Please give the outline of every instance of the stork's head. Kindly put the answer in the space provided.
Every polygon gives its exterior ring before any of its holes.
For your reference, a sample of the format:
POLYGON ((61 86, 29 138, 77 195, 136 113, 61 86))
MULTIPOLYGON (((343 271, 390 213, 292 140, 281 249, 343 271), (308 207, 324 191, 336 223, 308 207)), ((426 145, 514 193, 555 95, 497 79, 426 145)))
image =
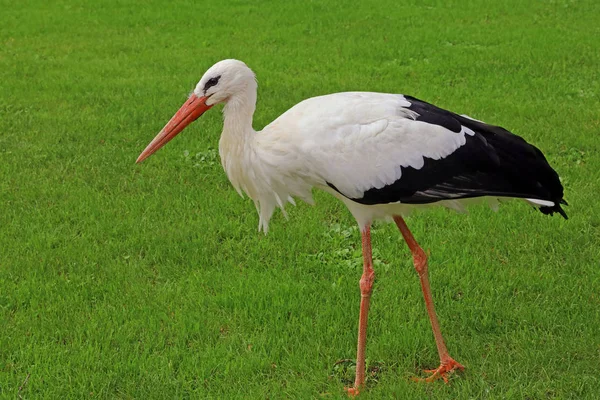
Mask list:
POLYGON ((245 93, 250 89, 256 90, 256 83, 254 73, 241 61, 229 59, 217 63, 207 70, 198 83, 188 99, 140 155, 136 162, 141 162, 159 149, 210 108, 219 103, 225 103, 236 97, 245 93))

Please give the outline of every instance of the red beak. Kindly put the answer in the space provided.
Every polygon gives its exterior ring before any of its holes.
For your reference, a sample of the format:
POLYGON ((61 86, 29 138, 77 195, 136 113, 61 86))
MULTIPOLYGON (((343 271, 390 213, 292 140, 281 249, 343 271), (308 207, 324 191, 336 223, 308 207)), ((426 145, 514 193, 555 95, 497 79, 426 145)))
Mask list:
POLYGON ((206 103, 208 96, 198 97, 196 95, 192 94, 189 99, 185 102, 165 126, 150 143, 140 155, 135 162, 138 164, 158 150, 173 138, 192 122, 199 118, 202 114, 212 107, 212 105, 207 105, 206 103))

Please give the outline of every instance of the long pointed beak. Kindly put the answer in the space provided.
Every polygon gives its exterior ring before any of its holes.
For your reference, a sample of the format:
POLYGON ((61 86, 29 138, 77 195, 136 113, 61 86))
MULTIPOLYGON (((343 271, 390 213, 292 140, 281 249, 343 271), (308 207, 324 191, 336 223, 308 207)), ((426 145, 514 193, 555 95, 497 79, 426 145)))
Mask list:
POLYGON ((202 114, 212 107, 212 105, 207 105, 206 102, 208 98, 207 96, 199 97, 193 94, 190 97, 181 107, 164 127, 137 158, 136 163, 140 163, 162 147, 179 133, 192 122, 199 118, 202 114))

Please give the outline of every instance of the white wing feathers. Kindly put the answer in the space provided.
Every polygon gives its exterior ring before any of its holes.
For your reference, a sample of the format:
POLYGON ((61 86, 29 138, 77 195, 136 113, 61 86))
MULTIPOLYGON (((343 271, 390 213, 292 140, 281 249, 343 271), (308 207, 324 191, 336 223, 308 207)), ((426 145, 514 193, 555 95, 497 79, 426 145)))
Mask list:
POLYGON ((332 95, 314 98, 301 103, 284 114, 279 119, 285 119, 285 126, 291 126, 287 119, 292 118, 301 130, 296 137, 302 153, 307 160, 313 176, 321 178, 321 185, 330 183, 345 195, 351 198, 361 198, 364 192, 371 188, 381 188, 394 182, 402 177, 402 167, 422 168, 424 161, 423 157, 439 159, 447 156, 466 143, 465 134, 473 134, 466 131, 457 133, 440 126, 414 120, 414 112, 404 108, 411 105, 403 96, 376 93, 341 93, 332 95), (312 116, 318 116, 318 120, 312 116))

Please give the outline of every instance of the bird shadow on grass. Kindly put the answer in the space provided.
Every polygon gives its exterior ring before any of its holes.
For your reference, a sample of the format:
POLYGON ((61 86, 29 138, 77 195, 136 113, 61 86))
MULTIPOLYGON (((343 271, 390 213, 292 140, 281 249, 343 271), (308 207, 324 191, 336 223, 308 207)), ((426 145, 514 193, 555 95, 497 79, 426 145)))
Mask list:
MULTIPOLYGON (((339 381, 346 387, 351 387, 354 382, 356 371, 356 361, 352 359, 342 359, 335 362, 330 375, 330 379, 334 379, 339 381)), ((366 375, 365 386, 368 388, 374 386, 379 382, 381 375, 387 368, 386 363, 379 361, 373 361, 366 360, 366 375)))

